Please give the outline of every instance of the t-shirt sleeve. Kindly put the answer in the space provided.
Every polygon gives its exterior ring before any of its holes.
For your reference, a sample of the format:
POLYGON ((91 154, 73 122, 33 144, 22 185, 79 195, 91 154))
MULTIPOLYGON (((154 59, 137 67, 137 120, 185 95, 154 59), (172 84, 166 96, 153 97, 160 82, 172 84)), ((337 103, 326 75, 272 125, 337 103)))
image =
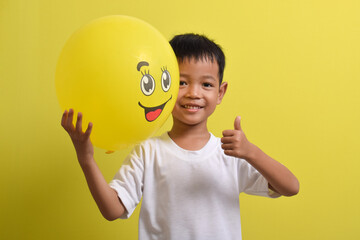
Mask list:
POLYGON ((123 163, 123 164, 112 180, 108 185, 115 190, 126 209, 126 211, 123 216, 119 217, 122 219, 126 219, 130 217, 140 201, 142 196, 143 186, 143 174, 144 166, 141 155, 142 155, 142 151, 140 146, 136 146, 132 151, 126 158, 123 163))
POLYGON ((243 159, 239 159, 238 166, 238 175, 239 193, 244 192, 251 195, 255 195, 269 197, 273 198, 280 197, 281 195, 269 189, 269 185, 267 180, 250 164, 245 160, 243 159))

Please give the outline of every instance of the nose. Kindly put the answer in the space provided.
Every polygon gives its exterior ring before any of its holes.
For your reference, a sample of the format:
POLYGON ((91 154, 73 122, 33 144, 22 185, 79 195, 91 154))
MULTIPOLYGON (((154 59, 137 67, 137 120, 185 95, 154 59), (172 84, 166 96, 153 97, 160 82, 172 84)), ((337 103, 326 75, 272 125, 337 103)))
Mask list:
POLYGON ((189 84, 186 95, 186 97, 195 99, 200 97, 200 91, 199 87, 195 84, 189 84))

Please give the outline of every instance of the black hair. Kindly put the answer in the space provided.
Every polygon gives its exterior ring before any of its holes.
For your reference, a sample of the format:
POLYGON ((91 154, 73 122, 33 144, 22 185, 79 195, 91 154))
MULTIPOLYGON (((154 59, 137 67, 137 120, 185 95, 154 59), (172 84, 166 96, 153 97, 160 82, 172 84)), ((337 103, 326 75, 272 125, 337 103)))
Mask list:
POLYGON ((220 84, 222 83, 224 70, 225 66, 225 56, 220 46, 213 41, 206 37, 207 36, 192 33, 183 34, 174 36, 169 42, 173 49, 178 60, 179 61, 184 61, 185 59, 189 59, 193 58, 196 60, 209 60, 214 63, 214 58, 218 64, 219 70, 219 76, 220 84))

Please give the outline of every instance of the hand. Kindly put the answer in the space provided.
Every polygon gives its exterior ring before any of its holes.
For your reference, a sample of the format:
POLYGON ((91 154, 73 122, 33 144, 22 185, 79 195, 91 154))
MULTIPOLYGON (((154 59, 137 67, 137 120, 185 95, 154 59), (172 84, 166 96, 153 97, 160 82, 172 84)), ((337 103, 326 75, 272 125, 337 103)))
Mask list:
POLYGON ((77 119, 75 127, 72 122, 73 122, 73 117, 74 113, 73 109, 69 109, 69 113, 66 109, 62 117, 61 124, 63 127, 68 133, 72 141, 76 151, 78 158, 79 162, 84 161, 89 157, 93 157, 94 151, 93 146, 90 140, 90 136, 92 129, 92 123, 90 122, 85 132, 82 131, 82 113, 78 112, 77 119))
POLYGON ((234 123, 234 130, 227 130, 223 131, 223 137, 221 138, 222 146, 223 150, 224 148, 224 153, 227 155, 239 158, 247 159, 249 157, 251 150, 253 146, 247 139, 243 131, 242 132, 240 121, 241 123, 241 117, 237 116, 234 123))

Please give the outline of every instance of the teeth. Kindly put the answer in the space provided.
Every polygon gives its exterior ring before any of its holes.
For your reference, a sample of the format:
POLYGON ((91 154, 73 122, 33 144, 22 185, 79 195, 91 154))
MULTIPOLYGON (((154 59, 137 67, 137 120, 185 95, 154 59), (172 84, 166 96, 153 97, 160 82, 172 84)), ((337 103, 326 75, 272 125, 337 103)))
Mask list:
POLYGON ((200 109, 200 107, 198 106, 185 105, 183 106, 187 109, 200 109))

